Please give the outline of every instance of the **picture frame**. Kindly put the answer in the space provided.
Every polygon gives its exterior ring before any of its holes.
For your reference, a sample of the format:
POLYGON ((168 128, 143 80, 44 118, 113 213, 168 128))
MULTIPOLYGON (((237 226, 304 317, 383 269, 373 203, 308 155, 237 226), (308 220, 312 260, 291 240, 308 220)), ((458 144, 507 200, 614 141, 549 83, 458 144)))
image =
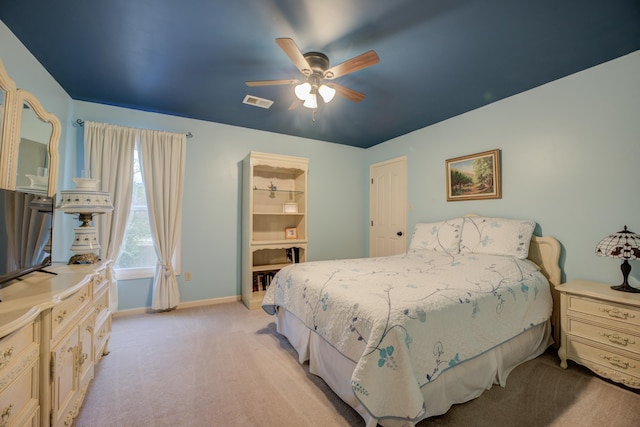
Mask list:
POLYGON ((447 201, 475 200, 488 199, 500 199, 502 195, 501 190, 501 153, 499 149, 496 149, 445 160, 446 172, 446 181, 447 201))
POLYGON ((285 229, 285 239, 290 240, 295 240, 298 238, 297 233, 297 228, 293 227, 288 227, 286 228, 285 229))
POLYGON ((298 213, 298 207, 297 203, 284 203, 283 206, 283 213, 298 213))

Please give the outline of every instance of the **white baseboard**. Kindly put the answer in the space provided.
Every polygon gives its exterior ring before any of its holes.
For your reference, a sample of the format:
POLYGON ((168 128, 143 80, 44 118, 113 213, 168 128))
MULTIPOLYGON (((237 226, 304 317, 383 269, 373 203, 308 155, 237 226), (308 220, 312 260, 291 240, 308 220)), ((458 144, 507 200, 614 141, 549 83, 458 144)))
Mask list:
MULTIPOLYGON (((240 295, 234 296, 201 300, 183 302, 179 304, 176 309, 182 309, 194 307, 212 305, 228 303, 241 301, 241 297, 240 295)), ((113 317, 119 317, 131 315, 148 313, 155 312, 149 307, 142 307, 140 308, 131 309, 123 310, 119 310, 113 313, 113 317)))

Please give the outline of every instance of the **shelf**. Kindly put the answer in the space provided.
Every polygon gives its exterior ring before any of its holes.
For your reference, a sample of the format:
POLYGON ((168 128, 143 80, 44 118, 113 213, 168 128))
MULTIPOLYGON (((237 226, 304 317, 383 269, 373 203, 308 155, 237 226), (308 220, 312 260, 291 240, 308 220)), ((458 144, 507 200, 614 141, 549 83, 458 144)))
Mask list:
POLYGON ((254 292, 254 285, 258 284, 262 289, 262 283, 269 283, 275 272, 293 264, 306 261, 308 240, 307 215, 308 210, 307 199, 308 184, 307 177, 309 159, 266 153, 251 152, 243 161, 242 242, 242 299, 244 304, 251 309, 259 308, 265 291, 254 292), (296 239, 285 239, 293 235, 296 239), (294 234, 290 229, 296 229, 294 234))
POLYGON ((306 213, 300 212, 295 213, 273 212, 253 212, 253 215, 263 215, 282 216, 304 216, 305 214, 306 213))
POLYGON ((304 194, 304 191, 298 190, 273 190, 266 188, 254 188, 253 191, 256 192, 264 192, 278 194, 280 195, 285 194, 300 195, 304 194))
POLYGON ((279 270, 287 266, 292 265, 294 264, 292 263, 282 263, 280 264, 273 264, 261 265, 253 266, 252 269, 253 272, 257 272, 274 271, 279 270))
POLYGON ((252 240, 251 243, 252 246, 273 246, 275 245, 280 246, 284 245, 286 247, 293 247, 307 244, 307 240, 288 240, 282 239, 284 240, 266 240, 262 241, 258 240, 252 240))

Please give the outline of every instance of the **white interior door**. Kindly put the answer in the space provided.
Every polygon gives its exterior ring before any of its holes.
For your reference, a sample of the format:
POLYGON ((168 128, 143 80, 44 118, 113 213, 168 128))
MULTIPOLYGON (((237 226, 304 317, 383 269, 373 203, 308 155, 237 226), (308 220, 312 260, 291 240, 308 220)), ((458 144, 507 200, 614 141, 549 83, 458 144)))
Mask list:
POLYGON ((370 226, 369 257, 394 255, 406 252, 406 211, 407 177, 407 158, 405 156, 374 164, 370 166, 370 226))

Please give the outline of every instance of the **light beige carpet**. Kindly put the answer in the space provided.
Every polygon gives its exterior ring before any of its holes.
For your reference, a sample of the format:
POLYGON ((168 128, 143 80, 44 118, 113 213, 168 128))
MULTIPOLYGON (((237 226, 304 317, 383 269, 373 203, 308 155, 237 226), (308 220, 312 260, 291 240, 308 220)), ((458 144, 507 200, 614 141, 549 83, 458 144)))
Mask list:
MULTIPOLYGON (((248 312, 241 303, 230 303, 155 314, 144 314, 114 318, 110 347, 111 353, 100 361, 80 413, 74 424, 78 427, 249 426, 365 426, 362 418, 334 394, 323 381, 308 372, 308 366, 297 363, 297 355, 287 341, 275 331, 274 318, 259 310, 248 312)), ((554 351, 548 353, 515 369, 508 378, 506 388, 495 386, 477 399, 462 405, 456 405, 445 415, 421 421, 418 426, 599 426, 640 426, 640 394, 601 379, 572 362, 568 370, 561 369, 554 351)))

